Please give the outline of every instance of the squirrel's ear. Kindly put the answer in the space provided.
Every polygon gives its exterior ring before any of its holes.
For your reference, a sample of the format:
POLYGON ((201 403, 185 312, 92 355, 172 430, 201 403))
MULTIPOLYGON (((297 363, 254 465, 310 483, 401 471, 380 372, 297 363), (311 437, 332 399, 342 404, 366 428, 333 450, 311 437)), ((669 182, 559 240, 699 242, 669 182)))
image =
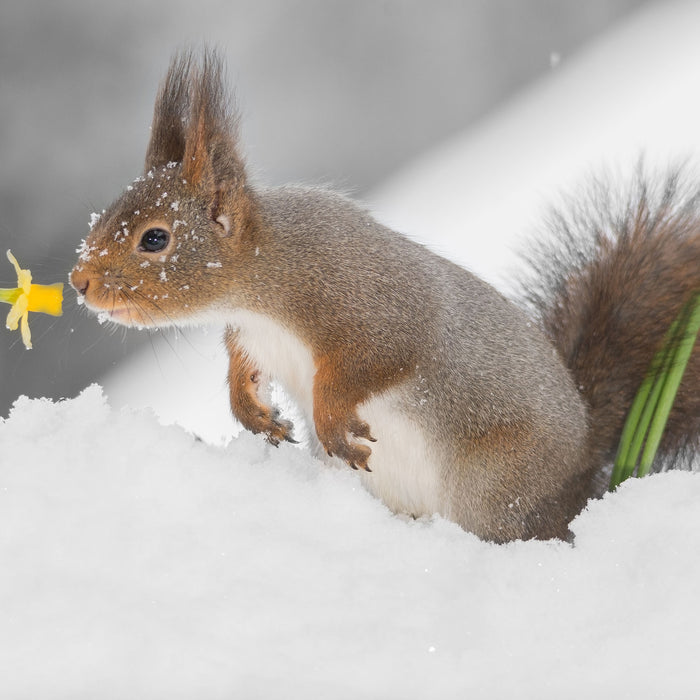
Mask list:
POLYGON ((186 137, 186 122, 190 113, 193 64, 191 52, 184 51, 179 53, 173 58, 166 76, 160 87, 155 104, 150 138, 145 161, 145 172, 171 162, 181 162, 184 156, 186 137))
POLYGON ((235 187, 243 176, 243 166, 237 152, 236 120, 231 111, 229 96, 224 82, 222 61, 218 54, 211 50, 205 50, 200 71, 192 79, 192 102, 185 135, 185 147, 182 162, 183 177, 193 186, 207 190, 212 194, 222 188, 235 187))
POLYGON ((201 69, 192 79, 190 115, 187 121, 184 155, 182 159, 182 177, 211 200, 211 217, 222 226, 222 235, 229 235, 246 227, 244 222, 248 217, 247 191, 245 169, 237 147, 237 120, 231 109, 231 101, 225 84, 222 61, 214 51, 206 50, 203 55, 201 69))
POLYGON ((236 240, 240 241, 254 235, 256 218, 256 206, 255 199, 245 182, 240 180, 238 186, 230 187, 223 185, 215 192, 212 200, 210 213, 211 217, 220 227, 220 236, 225 237, 232 237, 236 240))

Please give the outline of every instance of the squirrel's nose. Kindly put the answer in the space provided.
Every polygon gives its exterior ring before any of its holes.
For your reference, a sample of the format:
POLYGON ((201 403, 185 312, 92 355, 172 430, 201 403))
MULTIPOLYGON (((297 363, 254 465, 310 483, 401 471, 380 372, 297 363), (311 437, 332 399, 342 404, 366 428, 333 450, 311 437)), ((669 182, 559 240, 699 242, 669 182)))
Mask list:
POLYGON ((90 282, 88 274, 84 271, 78 270, 78 268, 74 268, 69 277, 70 285, 82 296, 86 295, 90 282))

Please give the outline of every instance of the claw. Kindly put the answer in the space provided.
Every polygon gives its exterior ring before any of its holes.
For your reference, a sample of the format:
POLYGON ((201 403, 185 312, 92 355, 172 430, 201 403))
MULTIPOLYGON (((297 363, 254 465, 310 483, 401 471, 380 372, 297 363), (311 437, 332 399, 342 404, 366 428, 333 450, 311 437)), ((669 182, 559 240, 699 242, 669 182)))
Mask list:
POLYGON ((356 418, 350 420, 348 427, 350 433, 355 436, 372 442, 376 442, 376 439, 371 436, 370 432, 370 428, 368 424, 356 418))
POLYGON ((372 451, 368 446, 354 441, 352 437, 373 442, 377 440, 371 435, 369 425, 352 415, 347 418, 327 425, 323 422, 320 426, 324 429, 319 431, 319 422, 316 420, 317 433, 328 455, 340 458, 354 470, 364 470, 370 472, 367 463, 372 451))

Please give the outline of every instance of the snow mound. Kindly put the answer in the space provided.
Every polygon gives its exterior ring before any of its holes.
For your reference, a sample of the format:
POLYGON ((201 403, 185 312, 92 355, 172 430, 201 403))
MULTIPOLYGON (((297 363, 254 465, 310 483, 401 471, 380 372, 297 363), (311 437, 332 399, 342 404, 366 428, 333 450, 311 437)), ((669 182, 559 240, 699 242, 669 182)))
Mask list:
POLYGON ((301 449, 286 444, 277 449, 244 432, 224 447, 208 446, 180 428, 161 426, 152 413, 111 409, 99 387, 93 385, 75 399, 59 402, 19 398, 9 417, 0 421, 0 646, 2 698, 126 698, 333 697, 467 697, 470 692, 490 698, 688 697, 697 684, 700 571, 700 475, 674 472, 632 482, 590 506, 574 523, 575 543, 522 541, 503 546, 484 543, 445 520, 413 521, 393 515, 362 489, 354 472, 326 468, 301 449))

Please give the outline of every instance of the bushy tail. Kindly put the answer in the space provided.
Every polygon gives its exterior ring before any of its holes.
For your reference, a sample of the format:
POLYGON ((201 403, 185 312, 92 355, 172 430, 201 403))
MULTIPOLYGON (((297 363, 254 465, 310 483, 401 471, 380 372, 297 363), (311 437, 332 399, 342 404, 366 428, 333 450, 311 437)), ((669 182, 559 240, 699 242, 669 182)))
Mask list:
MULTIPOLYGON (((700 289, 700 186, 689 187, 677 171, 652 184, 640 167, 635 183, 624 196, 611 190, 604 182, 596 182, 586 201, 551 214, 554 241, 528 256, 538 279, 526 281, 526 300, 535 310, 544 329, 562 357, 590 409, 591 454, 599 469, 613 461, 628 410, 657 350, 662 346, 666 333, 684 304, 700 289)), ((696 343, 670 415, 654 468, 677 465, 700 449, 700 343, 696 343)))

